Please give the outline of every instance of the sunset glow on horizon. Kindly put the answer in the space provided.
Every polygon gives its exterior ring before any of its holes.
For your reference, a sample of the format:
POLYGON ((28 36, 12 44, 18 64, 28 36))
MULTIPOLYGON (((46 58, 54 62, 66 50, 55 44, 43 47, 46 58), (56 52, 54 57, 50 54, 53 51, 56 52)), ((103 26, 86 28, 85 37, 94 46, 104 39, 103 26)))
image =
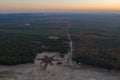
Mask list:
POLYGON ((17 11, 15 12, 20 11, 120 11, 120 0, 43 0, 45 1, 41 0, 0 0, 0 12, 13 11, 17 11))

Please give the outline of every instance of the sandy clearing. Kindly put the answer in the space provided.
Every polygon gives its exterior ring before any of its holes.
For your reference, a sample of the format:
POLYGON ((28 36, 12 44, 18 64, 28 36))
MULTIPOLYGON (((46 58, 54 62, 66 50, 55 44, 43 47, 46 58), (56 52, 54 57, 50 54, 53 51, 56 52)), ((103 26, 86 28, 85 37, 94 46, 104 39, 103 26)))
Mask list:
MULTIPOLYGON (((46 55, 50 55, 51 56, 56 55, 56 57, 60 59, 58 56, 58 53, 47 53, 43 52, 45 53, 38 54, 36 58, 34 64, 24 64, 16 66, 0 66, 0 80, 120 80, 120 73, 115 71, 112 71, 108 72, 108 71, 104 69, 91 66, 86 65, 82 65, 81 64, 80 69, 70 68, 70 67, 63 64, 64 65, 55 65, 55 63, 54 61, 54 65, 48 65, 47 70, 42 70, 42 68, 39 63, 40 63, 40 61, 36 59, 39 58, 40 58, 46 54, 46 55)), ((65 61, 62 58, 63 62, 65 61)))

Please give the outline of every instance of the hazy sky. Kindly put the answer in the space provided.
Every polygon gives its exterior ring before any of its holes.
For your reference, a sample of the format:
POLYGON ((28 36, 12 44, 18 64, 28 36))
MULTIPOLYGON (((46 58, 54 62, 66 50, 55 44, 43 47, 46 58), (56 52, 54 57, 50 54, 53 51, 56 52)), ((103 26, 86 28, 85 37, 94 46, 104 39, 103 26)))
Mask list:
POLYGON ((120 0, 0 0, 0 12, 9 11, 7 12, 12 11, 120 11, 120 0))

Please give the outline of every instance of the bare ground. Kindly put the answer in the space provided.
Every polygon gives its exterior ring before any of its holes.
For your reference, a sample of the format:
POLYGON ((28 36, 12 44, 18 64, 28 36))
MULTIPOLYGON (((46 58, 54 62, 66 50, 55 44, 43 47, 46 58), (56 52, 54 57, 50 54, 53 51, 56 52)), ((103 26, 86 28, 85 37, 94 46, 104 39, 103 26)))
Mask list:
POLYGON ((35 60, 35 63, 33 64, 25 64, 14 66, 0 66, 0 80, 120 80, 120 72, 114 71, 110 71, 110 72, 104 69, 91 66, 85 65, 83 65, 81 64, 79 69, 69 67, 69 66, 63 64, 61 65, 56 65, 56 62, 54 62, 54 65, 48 65, 47 69, 46 70, 42 70, 43 66, 39 64, 40 62, 41 61, 37 60, 37 58, 41 58, 41 57, 46 54, 51 56, 56 55, 57 60, 58 58, 62 60, 64 64, 64 59, 60 58, 57 53, 40 53, 42 54, 38 54, 35 60))

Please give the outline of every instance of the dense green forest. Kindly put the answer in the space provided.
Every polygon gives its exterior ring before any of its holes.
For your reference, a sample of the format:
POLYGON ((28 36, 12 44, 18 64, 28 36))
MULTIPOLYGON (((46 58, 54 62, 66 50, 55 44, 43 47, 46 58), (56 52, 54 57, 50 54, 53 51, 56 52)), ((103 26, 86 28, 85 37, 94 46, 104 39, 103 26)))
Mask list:
POLYGON ((63 28, 60 26, 64 25, 64 24, 53 22, 57 20, 54 20, 52 23, 52 16, 50 17, 45 17, 44 15, 40 14, 0 14, 0 65, 14 65, 18 64, 29 63, 34 62, 34 60, 36 56, 37 53, 40 53, 45 51, 52 52, 58 52, 62 54, 65 54, 67 51, 68 45, 66 42, 67 40, 64 34, 64 32, 63 28), (58 39, 49 39, 49 36, 58 37, 58 39), (63 34, 61 34, 62 32, 63 34))
POLYGON ((40 53, 44 51, 57 52, 64 54, 68 51, 67 50, 68 44, 64 43, 66 42, 66 39, 62 38, 64 39, 53 40, 55 39, 49 39, 48 36, 40 35, 32 35, 15 33, 0 33, 0 60, 0 64, 5 65, 12 65, 19 64, 23 63, 34 62, 35 56, 36 58, 36 53, 40 53))

